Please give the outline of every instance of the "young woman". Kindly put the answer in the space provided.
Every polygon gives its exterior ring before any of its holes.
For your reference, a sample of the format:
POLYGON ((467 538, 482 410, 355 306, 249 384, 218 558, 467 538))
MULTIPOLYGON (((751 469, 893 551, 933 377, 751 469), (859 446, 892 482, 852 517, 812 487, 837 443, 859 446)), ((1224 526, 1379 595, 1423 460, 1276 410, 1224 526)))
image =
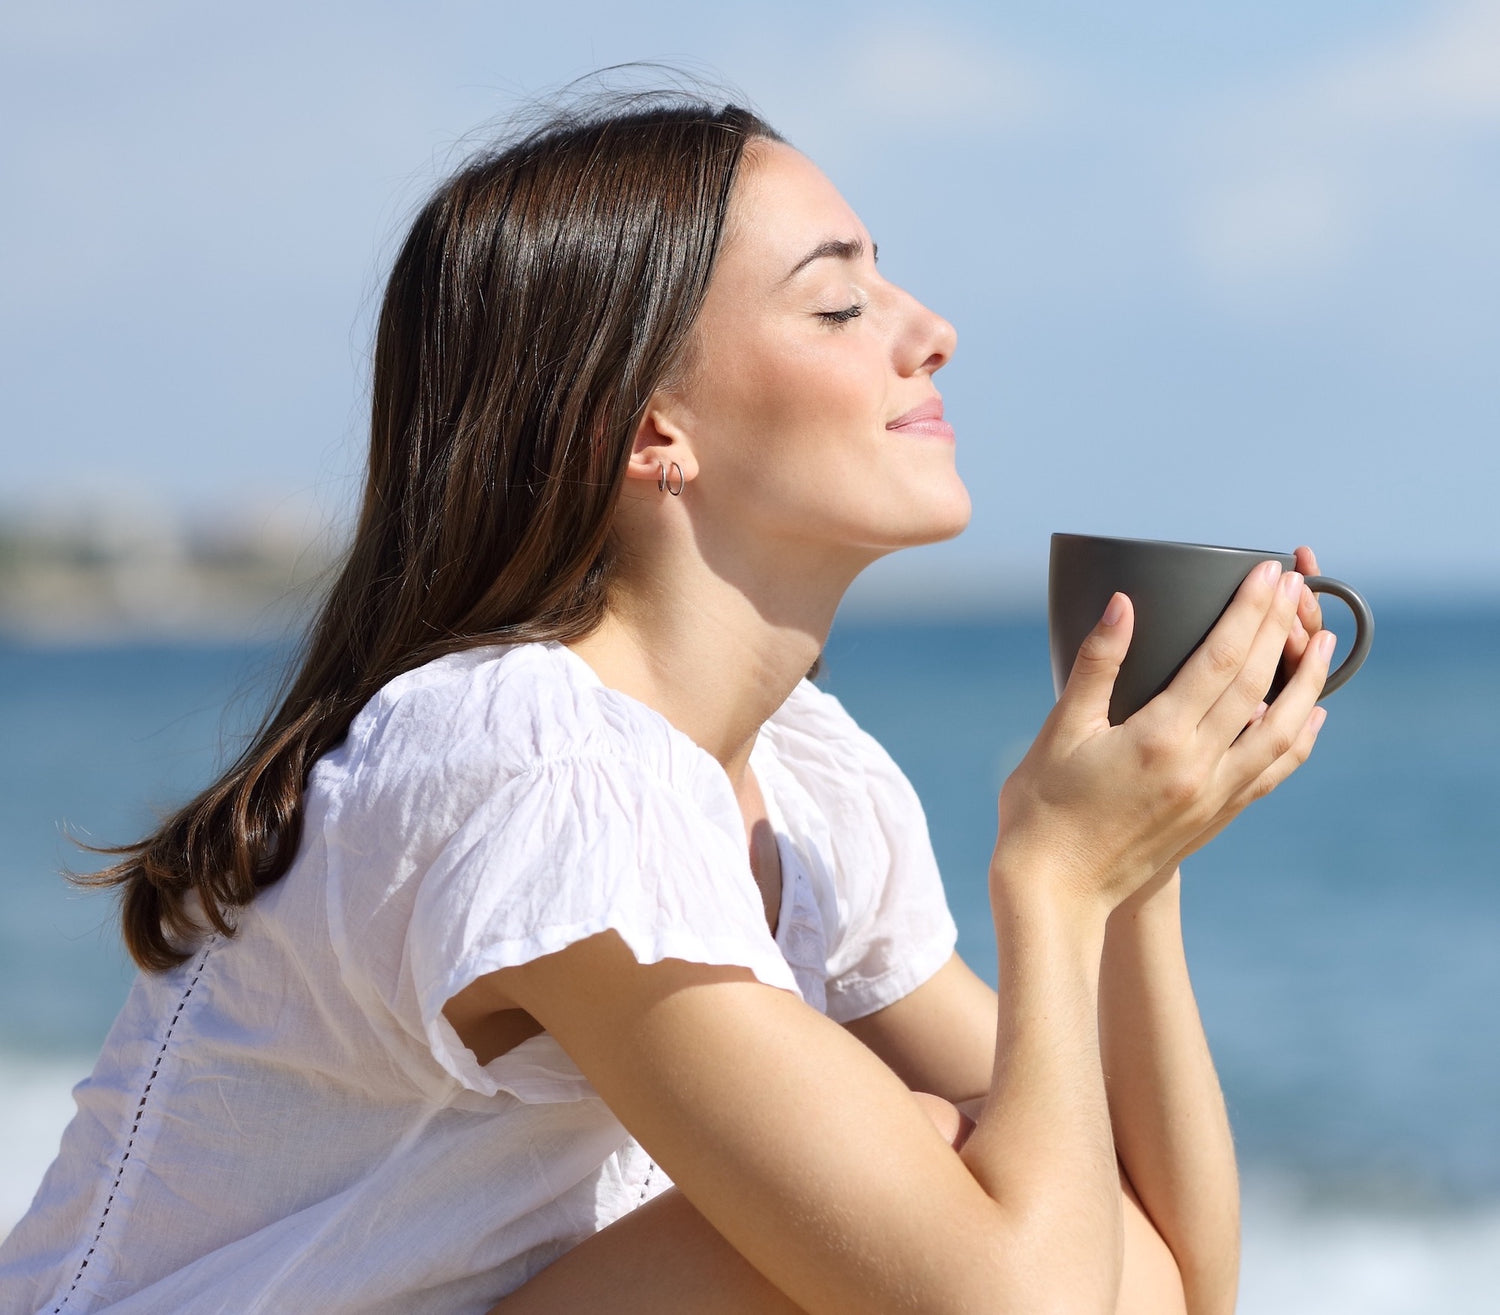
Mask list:
POLYGON ((1237 1189, 1228 1126, 1182 960, 1177 864, 1310 753, 1329 648, 1299 573, 1259 568, 1171 688, 1125 725, 1110 727, 1105 708, 1133 623, 1128 598, 1112 600, 1029 755, 1004 786, 989 885, 1000 949, 998 997, 959 960, 919 804, 895 765, 805 673, 815 664, 846 586, 880 554, 957 534, 970 513, 934 378, 955 350, 953 328, 879 274, 873 240, 823 174, 750 113, 667 97, 569 114, 462 169, 421 211, 395 263, 379 322, 369 478, 355 541, 285 700, 240 762, 105 875, 123 889, 125 938, 142 968, 32 1210, 0 1251, 5 1312, 496 1311, 1230 1311, 1237 1281, 1237 1189), (1269 711, 1261 700, 1281 661, 1295 672, 1269 711))

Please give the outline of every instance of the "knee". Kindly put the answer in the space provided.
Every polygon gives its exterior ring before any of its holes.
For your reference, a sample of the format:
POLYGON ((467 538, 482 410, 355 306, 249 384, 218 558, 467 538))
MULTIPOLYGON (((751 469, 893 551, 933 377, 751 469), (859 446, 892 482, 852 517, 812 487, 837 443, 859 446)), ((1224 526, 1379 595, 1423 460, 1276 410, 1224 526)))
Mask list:
POLYGON ((928 1117, 940 1134, 955 1150, 960 1148, 974 1127, 973 1120, 944 1098, 925 1092, 912 1092, 913 1099, 928 1117))
POLYGON ((1120 1293, 1115 1315, 1186 1315, 1186 1300, 1181 1272, 1173 1254, 1143 1209, 1128 1182, 1122 1178, 1122 1199, 1124 1214, 1124 1246, 1120 1293))

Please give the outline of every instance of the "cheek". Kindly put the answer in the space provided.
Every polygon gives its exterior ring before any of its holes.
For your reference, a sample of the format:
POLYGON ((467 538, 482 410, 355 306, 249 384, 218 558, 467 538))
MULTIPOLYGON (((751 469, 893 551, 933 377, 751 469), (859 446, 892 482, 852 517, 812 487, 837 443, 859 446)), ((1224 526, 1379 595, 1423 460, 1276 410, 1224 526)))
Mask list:
POLYGON ((758 446, 805 443, 817 440, 834 441, 839 435, 854 432, 863 434, 879 420, 880 380, 855 354, 814 345, 795 349, 763 350, 725 367, 722 415, 734 429, 751 434, 758 446))

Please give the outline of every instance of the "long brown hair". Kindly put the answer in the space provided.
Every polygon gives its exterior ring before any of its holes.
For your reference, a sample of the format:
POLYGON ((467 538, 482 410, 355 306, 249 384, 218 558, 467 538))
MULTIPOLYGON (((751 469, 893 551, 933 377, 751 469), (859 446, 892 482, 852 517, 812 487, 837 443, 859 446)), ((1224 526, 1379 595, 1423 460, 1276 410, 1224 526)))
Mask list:
POLYGON ((615 97, 558 112, 522 137, 470 159, 421 208, 397 256, 381 306, 375 347, 369 470, 352 547, 306 640, 297 674, 246 750, 218 780, 139 843, 109 850, 121 861, 79 881, 122 888, 122 932, 131 955, 145 969, 163 970, 183 961, 206 929, 233 935, 235 911, 285 874, 299 848, 306 777, 317 758, 341 741, 358 709, 391 678, 442 654, 486 643, 577 639, 603 618, 611 565, 610 523, 643 407, 682 359, 722 238, 731 191, 747 140, 779 137, 748 110, 672 92, 615 97))

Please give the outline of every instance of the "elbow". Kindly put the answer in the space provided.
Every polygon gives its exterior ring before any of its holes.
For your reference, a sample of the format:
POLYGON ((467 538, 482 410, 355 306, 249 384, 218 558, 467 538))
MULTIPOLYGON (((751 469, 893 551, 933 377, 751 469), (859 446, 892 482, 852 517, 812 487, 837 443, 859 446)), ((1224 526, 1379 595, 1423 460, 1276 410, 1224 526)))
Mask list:
POLYGON ((1232 1315, 1237 1295, 1238 1246, 1196 1260, 1192 1266, 1182 1265, 1146 1215, 1127 1195, 1123 1200, 1122 1230, 1094 1229, 1091 1237, 1067 1236, 1070 1230, 1041 1226, 1013 1231, 1003 1256, 994 1255, 994 1271, 1005 1269, 1003 1280, 995 1273, 977 1276, 958 1309, 994 1309, 998 1293, 1007 1295, 1007 1305, 1042 1315, 1232 1315))
MULTIPOLYGON (((969 1261, 938 1306, 944 1315, 950 1312, 985 1310, 1022 1310, 1031 1315, 1118 1315, 1125 1269, 1123 1241, 1117 1218, 1090 1218, 1085 1214, 1042 1209, 1019 1216, 1007 1211, 986 1242, 969 1253, 969 1261)), ((1176 1314, 1171 1305, 1131 1308, 1154 1315, 1176 1314)))

